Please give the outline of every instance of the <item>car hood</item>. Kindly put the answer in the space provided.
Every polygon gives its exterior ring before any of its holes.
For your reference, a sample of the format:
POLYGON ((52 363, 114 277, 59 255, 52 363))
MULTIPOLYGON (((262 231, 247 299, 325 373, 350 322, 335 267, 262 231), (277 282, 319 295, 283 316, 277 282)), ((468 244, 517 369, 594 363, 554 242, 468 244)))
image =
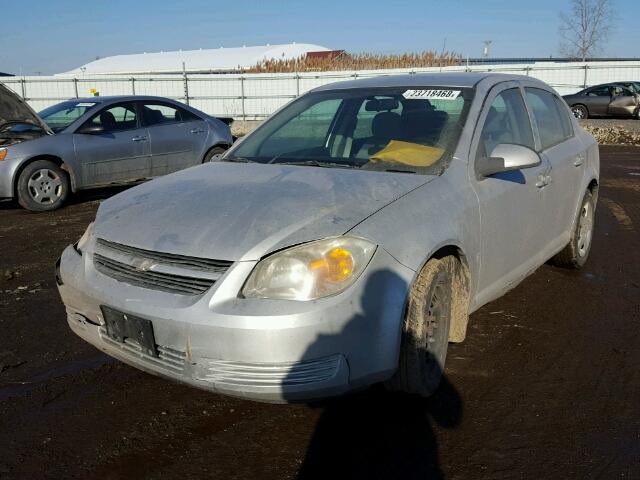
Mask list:
POLYGON ((103 202, 98 211, 94 228, 97 237, 138 248, 183 255, 231 261, 258 260, 267 253, 288 246, 322 238, 344 234, 370 215, 401 196, 435 178, 430 176, 330 168, 214 162, 192 168, 140 185, 103 202))
POLYGON ((53 133, 46 123, 42 120, 30 106, 16 94, 4 85, 0 84, 0 130, 6 123, 17 122, 23 122, 33 124, 42 128, 46 133, 51 134, 53 133))

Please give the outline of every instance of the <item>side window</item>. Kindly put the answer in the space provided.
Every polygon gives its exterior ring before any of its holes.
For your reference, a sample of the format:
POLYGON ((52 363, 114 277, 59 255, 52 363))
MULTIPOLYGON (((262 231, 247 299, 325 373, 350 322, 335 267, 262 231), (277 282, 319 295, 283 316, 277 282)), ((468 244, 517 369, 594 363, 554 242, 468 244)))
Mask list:
POLYGON ((568 110, 567 105, 563 100, 554 95, 553 97, 560 116, 563 135, 565 139, 571 138, 574 134, 573 126, 570 115, 571 115, 570 111, 568 110))
POLYGON ((516 144, 535 149, 535 145, 530 121, 523 98, 518 87, 502 91, 494 100, 489 108, 483 128, 477 154, 478 157, 489 156, 495 147, 499 144, 516 144))
POLYGON ((597 87, 587 91, 587 96, 599 96, 608 97, 610 96, 610 92, 609 87, 604 86, 602 87, 597 87))
POLYGON ((325 142, 334 119, 342 102, 342 99, 331 99, 319 102, 291 119, 272 134, 261 146, 259 150, 259 156, 272 156, 285 152, 289 155, 301 150, 325 151, 325 142))
POLYGON ((181 109, 164 104, 160 104, 144 103, 143 109, 146 126, 152 126, 161 124, 182 122, 181 109))
POLYGON ((105 132, 114 132, 138 128, 138 122, 136 110, 133 103, 125 103, 105 108, 93 117, 87 122, 91 125, 102 126, 105 132))
POLYGON ((562 142, 573 135, 573 131, 566 115, 566 109, 561 110, 553 94, 545 90, 534 88, 525 88, 525 92, 528 103, 532 111, 535 122, 538 129, 542 149, 544 150, 562 142))
POLYGON ((181 121, 185 122, 196 121, 201 120, 201 118, 186 109, 178 108, 179 116, 180 114, 181 121))
POLYGON ((612 88, 614 89, 613 94, 615 96, 634 96, 628 88, 616 86, 612 88))

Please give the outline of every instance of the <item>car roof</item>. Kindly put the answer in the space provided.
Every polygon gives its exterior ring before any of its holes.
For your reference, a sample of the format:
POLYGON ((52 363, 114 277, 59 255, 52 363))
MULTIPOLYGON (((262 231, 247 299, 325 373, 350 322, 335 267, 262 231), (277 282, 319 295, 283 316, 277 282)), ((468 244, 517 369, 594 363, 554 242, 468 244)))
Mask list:
POLYGON ((329 91, 342 89, 371 88, 425 86, 441 86, 465 88, 475 87, 480 81, 486 81, 492 84, 513 80, 526 80, 530 82, 536 82, 542 85, 547 85, 542 82, 531 77, 526 76, 487 72, 448 72, 446 73, 426 73, 380 76, 352 80, 328 84, 315 89, 312 91, 329 91))
POLYGON ((67 101, 87 102, 102 103, 110 103, 118 101, 162 101, 166 102, 179 103, 183 104, 183 102, 165 97, 152 96, 136 95, 114 95, 112 96, 95 96, 76 98, 71 98, 67 101))
POLYGON ((625 83, 626 84, 637 83, 639 82, 631 81, 619 81, 615 82, 611 82, 594 85, 588 87, 582 90, 585 90, 602 87, 607 86, 619 86, 626 87, 625 83))

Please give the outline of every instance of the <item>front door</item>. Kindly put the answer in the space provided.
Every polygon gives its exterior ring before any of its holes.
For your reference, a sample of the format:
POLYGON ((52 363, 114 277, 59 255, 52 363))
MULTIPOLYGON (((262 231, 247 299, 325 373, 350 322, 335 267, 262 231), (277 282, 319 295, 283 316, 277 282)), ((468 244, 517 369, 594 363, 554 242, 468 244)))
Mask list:
POLYGON ((546 226, 547 216, 544 206, 543 192, 549 170, 549 164, 543 157, 539 166, 481 177, 476 174, 475 164, 484 156, 490 156, 497 144, 518 144, 537 150, 530 119, 519 85, 513 81, 498 84, 489 94, 484 105, 472 144, 470 163, 471 168, 470 179, 478 197, 480 209, 481 251, 481 262, 478 283, 478 302, 484 303, 498 297, 512 284, 518 281, 539 262, 537 257, 547 238, 546 226))
POLYGON ((150 174, 149 154, 150 150, 147 128, 141 126, 136 106, 132 101, 107 106, 97 113, 77 130, 73 135, 73 140, 77 158, 81 166, 83 186, 94 186, 115 183, 126 183, 149 178, 150 174), (87 133, 80 133, 84 131, 89 131, 87 127, 102 128, 99 132, 87 133))
POLYGON ((151 175, 155 177, 173 172, 201 163, 204 148, 208 133, 207 123, 187 110, 168 103, 152 102, 145 102, 142 106, 145 123, 149 131, 151 154, 151 175))
POLYGON ((630 116, 636 114, 638 107, 638 101, 636 95, 626 88, 621 86, 611 86, 612 94, 612 98, 609 107, 609 115, 616 116, 630 116))

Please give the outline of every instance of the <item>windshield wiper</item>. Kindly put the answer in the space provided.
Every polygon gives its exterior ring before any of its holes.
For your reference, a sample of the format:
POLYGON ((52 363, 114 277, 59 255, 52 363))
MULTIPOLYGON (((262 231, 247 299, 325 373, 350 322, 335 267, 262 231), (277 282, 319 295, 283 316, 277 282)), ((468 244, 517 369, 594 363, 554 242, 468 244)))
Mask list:
POLYGON ((387 168, 389 169, 385 169, 385 172, 399 173, 403 173, 416 174, 417 172, 413 170, 409 170, 394 168, 387 168))
POLYGON ((328 168, 332 167, 343 168, 360 168, 356 165, 348 164, 349 163, 335 162, 326 160, 308 159, 290 159, 284 158, 280 159, 276 156, 267 163, 274 164, 284 164, 300 166, 311 166, 328 168))
POLYGON ((227 157, 219 160, 225 162, 248 163, 258 163, 254 160, 252 160, 245 157, 227 157))

